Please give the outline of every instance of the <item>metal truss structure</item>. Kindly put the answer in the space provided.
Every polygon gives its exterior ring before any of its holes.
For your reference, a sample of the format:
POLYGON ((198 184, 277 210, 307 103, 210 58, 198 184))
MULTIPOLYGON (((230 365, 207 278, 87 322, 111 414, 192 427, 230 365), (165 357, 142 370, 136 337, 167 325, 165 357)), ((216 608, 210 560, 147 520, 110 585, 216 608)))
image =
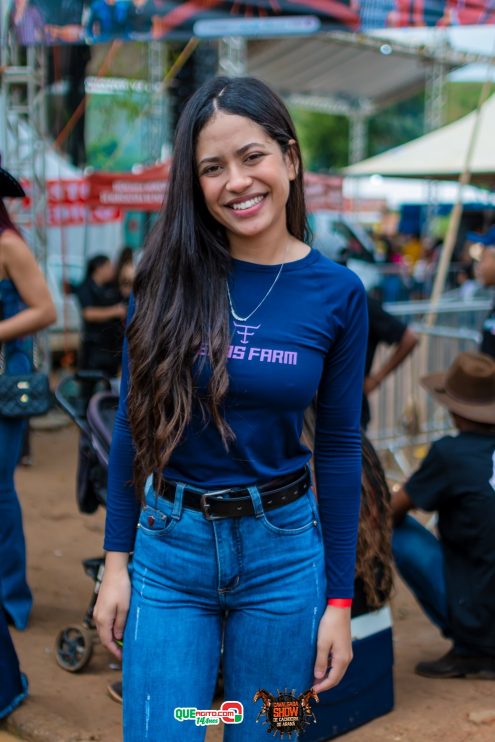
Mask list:
POLYGON ((22 50, 2 41, 1 52, 1 73, 0 142, 3 163, 18 178, 30 180, 30 209, 19 212, 16 216, 16 223, 29 230, 29 239, 30 245, 42 268, 46 269, 47 251, 47 200, 45 171, 46 141, 46 99, 44 91, 46 76, 46 49, 42 47, 28 47, 22 50))
POLYGON ((494 63, 493 56, 456 50, 450 47, 442 33, 435 37, 432 44, 421 46, 399 43, 375 36, 342 32, 332 32, 322 37, 334 48, 339 46, 354 47, 358 50, 368 50, 375 54, 402 60, 414 58, 418 62, 420 74, 397 93, 382 94, 374 98, 355 94, 350 90, 347 95, 332 94, 290 93, 285 97, 289 104, 310 110, 349 117, 350 126, 349 159, 351 164, 357 162, 366 156, 367 124, 369 117, 408 94, 424 86, 425 92, 425 112, 424 125, 425 133, 440 127, 444 124, 446 104, 446 85, 450 71, 469 64, 494 63))
POLYGON ((145 133, 145 145, 143 149, 146 153, 146 163, 153 163, 160 159, 162 147, 166 139, 168 116, 166 106, 166 96, 163 86, 163 79, 167 58, 167 46, 165 42, 158 40, 151 40, 147 46, 148 87, 150 100, 149 114, 147 118, 148 125, 142 128, 145 133))
POLYGON ((448 72, 447 66, 445 58, 449 52, 442 35, 437 46, 437 54, 427 69, 427 75, 425 93, 425 105, 424 128, 425 133, 429 132, 441 127, 445 122, 445 114, 447 99, 446 87, 448 72))
MULTIPOLYGON (((1 39, 1 67, 0 145, 4 164, 19 176, 31 182, 31 210, 24 219, 24 227, 29 225, 31 245, 41 264, 46 264, 46 240, 47 203, 45 173, 46 119, 44 87, 46 76, 46 48, 30 47, 21 51, 6 37, 1 39)), ((454 50, 439 38, 430 46, 417 46, 399 43, 376 36, 343 32, 334 32, 315 37, 315 43, 324 44, 330 56, 336 48, 367 50, 377 55, 395 55, 396 60, 414 59, 423 70, 412 84, 417 88, 426 83, 425 129, 430 130, 442 124, 445 105, 445 84, 448 71, 468 64, 493 61, 490 56, 454 50)), ((366 153, 367 120, 374 113, 397 99, 397 93, 383 90, 381 98, 373 98, 350 89, 345 96, 329 93, 300 92, 271 82, 267 67, 267 82, 281 90, 288 103, 308 109, 347 116, 350 120, 350 162, 360 161, 366 153)), ((151 41, 148 45, 148 76, 152 105, 146 135, 146 150, 148 163, 160 158, 162 144, 166 141, 167 119, 167 97, 163 92, 163 74, 167 53, 167 44, 162 41, 151 41)), ((219 41, 219 73, 231 76, 257 72, 256 63, 257 57, 262 65, 277 56, 276 48, 240 37, 231 37, 219 41)), ((318 55, 325 65, 326 54, 321 55, 321 46, 318 55)), ((282 69, 285 59, 281 58, 282 69)))
POLYGON ((219 74, 231 77, 237 77, 247 74, 247 42, 245 38, 241 37, 228 37, 219 41, 219 59, 218 70, 219 74))

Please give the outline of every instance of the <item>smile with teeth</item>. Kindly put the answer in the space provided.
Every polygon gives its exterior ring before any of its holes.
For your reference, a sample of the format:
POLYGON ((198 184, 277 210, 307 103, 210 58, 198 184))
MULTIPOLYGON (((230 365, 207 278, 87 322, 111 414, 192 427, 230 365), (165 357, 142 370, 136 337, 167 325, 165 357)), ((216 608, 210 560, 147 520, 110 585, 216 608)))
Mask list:
POLYGON ((233 204, 231 208, 235 210, 246 210, 253 207, 259 203, 264 199, 264 195, 259 195, 248 200, 241 202, 233 204))

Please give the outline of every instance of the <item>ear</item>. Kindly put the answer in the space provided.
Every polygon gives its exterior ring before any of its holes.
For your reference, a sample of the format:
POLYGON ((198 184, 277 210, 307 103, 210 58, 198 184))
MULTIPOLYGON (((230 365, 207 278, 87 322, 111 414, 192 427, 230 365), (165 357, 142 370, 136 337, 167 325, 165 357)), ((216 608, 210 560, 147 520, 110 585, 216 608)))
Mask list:
POLYGON ((289 180, 294 181, 297 176, 299 171, 300 163, 299 157, 295 146, 297 142, 292 138, 288 143, 288 147, 287 151, 285 155, 289 176, 289 180))

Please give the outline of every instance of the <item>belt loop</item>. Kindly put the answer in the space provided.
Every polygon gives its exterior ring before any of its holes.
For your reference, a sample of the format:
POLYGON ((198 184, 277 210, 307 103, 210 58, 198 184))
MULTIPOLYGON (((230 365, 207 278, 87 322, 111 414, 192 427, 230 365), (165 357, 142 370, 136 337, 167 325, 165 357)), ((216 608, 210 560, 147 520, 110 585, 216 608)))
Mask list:
POLYGON ((175 519, 175 520, 179 520, 181 516, 184 490, 186 485, 180 482, 177 482, 175 490, 175 495, 171 517, 175 519))
POLYGON ((261 496, 257 486, 248 486, 247 489, 250 495, 253 505, 255 518, 256 516, 258 518, 264 515, 264 511, 261 496))
POLYGON ((147 478, 145 482, 144 489, 144 499, 146 503, 152 487, 153 483, 153 474, 152 474, 147 477, 147 478))
POLYGON ((305 468, 308 473, 309 477, 309 485, 308 489, 313 489, 314 487, 314 482, 313 471, 311 466, 308 462, 308 464, 306 464, 305 468))

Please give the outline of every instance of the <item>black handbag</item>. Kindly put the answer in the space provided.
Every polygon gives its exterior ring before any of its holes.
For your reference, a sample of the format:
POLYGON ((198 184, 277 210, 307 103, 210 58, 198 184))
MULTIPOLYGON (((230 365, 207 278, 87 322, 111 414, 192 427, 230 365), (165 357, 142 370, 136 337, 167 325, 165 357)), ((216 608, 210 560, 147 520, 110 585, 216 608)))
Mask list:
MULTIPOLYGON (((52 402, 48 376, 41 372, 36 370, 39 365, 39 355, 37 341, 33 337, 32 352, 32 365, 33 371, 20 375, 10 375, 6 372, 7 367, 4 343, 0 347, 0 417, 13 418, 25 418, 43 415, 50 409, 52 402)), ((3 305, 0 300, 0 320, 3 316, 3 305)))
POLYGON ((51 394, 47 375, 39 372, 22 375, 14 375, 0 374, 0 417, 15 418, 33 417, 46 414, 51 406, 51 394))

